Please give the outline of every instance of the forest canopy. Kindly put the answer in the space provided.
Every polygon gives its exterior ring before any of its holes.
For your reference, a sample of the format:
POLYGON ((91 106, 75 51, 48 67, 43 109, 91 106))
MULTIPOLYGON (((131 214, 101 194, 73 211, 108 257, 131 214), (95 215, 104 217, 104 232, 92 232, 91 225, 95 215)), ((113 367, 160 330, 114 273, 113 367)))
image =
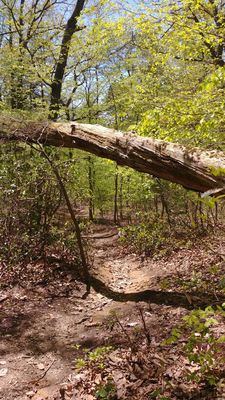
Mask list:
POLYGON ((50 1, 19 1, 3 0, 1 4, 0 61, 0 107, 2 112, 14 112, 22 116, 28 116, 36 119, 57 118, 100 124, 122 130, 134 130, 141 134, 176 141, 206 146, 223 146, 224 134, 224 88, 225 74, 224 43, 225 17, 223 0, 143 1, 80 1, 70 5, 66 2, 50 1))

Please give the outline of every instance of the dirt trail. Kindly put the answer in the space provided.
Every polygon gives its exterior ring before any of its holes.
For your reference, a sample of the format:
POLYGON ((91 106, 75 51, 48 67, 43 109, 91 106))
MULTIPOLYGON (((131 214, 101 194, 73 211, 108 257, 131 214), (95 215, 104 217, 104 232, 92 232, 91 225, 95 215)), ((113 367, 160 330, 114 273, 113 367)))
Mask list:
MULTIPOLYGON (((1 334, 0 353, 0 400, 46 400, 59 399, 59 386, 65 379, 66 381, 74 366, 75 360, 79 356, 79 352, 74 346, 79 345, 89 348, 105 344, 108 333, 102 324, 112 310, 116 310, 121 314, 128 316, 131 321, 134 314, 135 303, 120 303, 106 298, 92 290, 86 301, 81 298, 85 288, 75 286, 63 297, 49 295, 48 288, 38 285, 28 289, 18 285, 4 290, 0 295, 8 297, 0 305, 0 330, 1 334)), ((118 235, 101 239, 93 239, 92 250, 93 269, 92 273, 102 280, 113 289, 126 293, 158 287, 158 281, 163 277, 167 277, 180 269, 188 268, 188 263, 178 261, 175 265, 174 261, 163 263, 143 260, 135 254, 125 254, 123 249, 118 240, 118 235)), ((105 236, 112 232, 112 228, 106 227, 98 227, 98 235, 105 236)), ((153 326, 155 316, 151 315, 153 326)), ((164 306, 160 306, 161 313, 164 306)))
MULTIPOLYGON (((36 286, 31 290, 17 285, 7 290, 2 294, 8 298, 1 304, 0 314, 1 318, 0 326, 1 332, 0 355, 0 399, 9 400, 46 399, 53 395, 54 391, 58 391, 58 386, 71 373, 77 353, 73 346, 77 344, 90 348, 104 343, 106 334, 100 325, 113 309, 126 314, 136 306, 131 303, 121 304, 106 298, 93 291, 84 302, 81 298, 82 293, 75 288, 68 298, 51 298, 43 287, 36 286)), ((93 240, 93 270, 96 275, 114 289, 127 292, 142 288, 148 288, 152 277, 156 274, 156 270, 147 271, 147 268, 142 268, 141 260, 134 254, 124 255, 121 247, 118 243, 118 235, 112 237, 93 240)), ((103 227, 98 233, 103 236, 111 232, 108 228, 103 227)))
MULTIPOLYGON (((58 386, 71 372, 77 354, 72 345, 80 344, 89 348, 104 343, 106 332, 101 328, 101 324, 113 309, 127 314, 135 305, 131 303, 121 304, 106 298, 93 291, 85 301, 81 299, 82 293, 77 292, 76 288, 68 298, 49 298, 45 288, 36 286, 32 290, 16 286, 5 291, 4 295, 9 297, 1 305, 1 320, 0 325, 2 337, 0 347, 0 376, 0 396, 2 400, 9 400, 46 399, 54 393, 58 386)), ((124 292, 150 288, 152 278, 158 274, 162 276, 163 270, 152 269, 146 264, 144 268, 140 258, 133 254, 124 254, 121 247, 118 243, 118 235, 106 238, 93 240, 92 256, 93 260, 93 272, 113 289, 124 292)), ((103 227, 98 229, 98 235, 107 235, 111 232, 109 228, 103 227)))
POLYGON ((96 239, 93 244, 94 250, 93 263, 94 267, 93 270, 97 277, 108 284, 112 289, 127 293, 136 291, 145 290, 157 286, 157 282, 163 277, 169 276, 177 272, 177 265, 173 262, 165 264, 156 262, 150 258, 146 259, 134 253, 125 252, 116 235, 112 237, 101 239, 96 239))

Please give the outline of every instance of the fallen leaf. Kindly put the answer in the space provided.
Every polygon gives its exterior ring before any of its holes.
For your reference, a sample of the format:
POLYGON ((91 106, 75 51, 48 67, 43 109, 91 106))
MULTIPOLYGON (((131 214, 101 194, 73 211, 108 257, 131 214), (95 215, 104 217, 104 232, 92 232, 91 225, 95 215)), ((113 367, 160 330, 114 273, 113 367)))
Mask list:
POLYGON ((8 299, 9 296, 7 295, 0 295, 0 302, 2 302, 8 299))
POLYGON ((94 381, 96 385, 97 383, 99 385, 101 382, 102 381, 101 374, 97 374, 94 381))

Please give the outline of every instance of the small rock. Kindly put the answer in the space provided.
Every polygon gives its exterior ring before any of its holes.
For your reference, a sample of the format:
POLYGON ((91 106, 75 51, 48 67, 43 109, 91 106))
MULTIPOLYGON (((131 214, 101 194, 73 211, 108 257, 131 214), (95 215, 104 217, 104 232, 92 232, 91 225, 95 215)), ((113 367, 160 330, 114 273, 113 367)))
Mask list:
POLYGON ((30 391, 26 393, 26 396, 32 398, 35 394, 37 392, 33 391, 30 391))
POLYGON ((126 326, 130 327, 134 327, 138 325, 138 322, 130 322, 126 324, 128 325, 126 326))
POLYGON ((46 369, 45 368, 44 364, 40 363, 37 365, 38 370, 39 369, 42 370, 46 369))
POLYGON ((0 377, 4 377, 8 372, 8 368, 4 368, 0 369, 0 377))
POLYGON ((89 327, 95 327, 99 325, 99 323, 98 322, 94 323, 96 322, 89 322, 91 323, 87 323, 86 326, 89 327))

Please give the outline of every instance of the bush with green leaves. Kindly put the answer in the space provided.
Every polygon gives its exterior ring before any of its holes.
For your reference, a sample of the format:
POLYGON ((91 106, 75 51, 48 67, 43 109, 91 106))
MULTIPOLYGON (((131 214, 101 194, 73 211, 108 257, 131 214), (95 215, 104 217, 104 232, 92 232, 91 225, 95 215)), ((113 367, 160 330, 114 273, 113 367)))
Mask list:
POLYGON ((209 385, 215 385, 219 379, 221 371, 224 369, 225 355, 225 335, 217 335, 214 329, 219 323, 218 319, 219 315, 225 317, 225 313, 222 307, 216 311, 211 307, 208 307, 204 310, 195 310, 184 318, 185 326, 189 332, 188 340, 185 346, 185 351, 189 361, 198 367, 197 371, 191 372, 188 371, 188 379, 197 381, 206 380, 209 385))
MULTIPOLYGON (((121 241, 126 244, 130 245, 131 244, 137 251, 146 255, 150 255, 166 246, 169 242, 169 228, 167 223, 160 218, 156 220, 151 221, 145 214, 146 218, 145 222, 143 221, 137 224, 133 224, 121 229, 121 241)), ((144 220, 144 213, 142 217, 144 220)))
MULTIPOLYGON (((34 259, 43 257, 48 249, 55 252, 70 252, 73 256, 77 257, 77 247, 73 224, 68 216, 67 208, 62 194, 54 175, 42 155, 33 148, 23 144, 19 145, 11 144, 2 146, 0 153, 0 164, 1 168, 0 179, 0 255, 0 262, 2 262, 7 266, 13 266, 21 262, 28 262, 34 259)), ((62 152, 59 157, 56 150, 48 149, 49 154, 54 158, 67 185, 68 176, 68 172, 67 164, 68 158, 67 154, 62 152)), ((75 189, 71 197, 74 205, 75 189)), ((72 176, 72 171, 68 171, 72 176)))
POLYGON ((184 347, 184 352, 190 364, 195 367, 193 372, 193 368, 186 368, 187 378, 189 381, 204 382, 211 386, 215 386, 221 377, 225 372, 224 368, 225 356, 225 335, 220 335, 215 328, 219 323, 224 321, 225 315, 225 302, 223 305, 215 310, 210 306, 203 310, 199 309, 193 311, 183 318, 184 323, 180 326, 173 329, 170 337, 161 344, 174 344, 181 336, 185 338, 186 343, 184 347))
POLYGON ((0 238, 1 260, 8 264, 12 265, 25 259, 36 257, 41 254, 43 247, 50 241, 50 228, 52 220, 61 203, 62 198, 55 181, 46 169, 46 164, 41 156, 32 149, 24 145, 8 145, 3 148, 0 155, 1 174, 0 179, 1 190, 0 197, 0 225, 1 229, 0 238))
POLYGON ((96 399, 103 400, 117 400, 116 387, 112 379, 108 378, 107 382, 103 384, 99 384, 95 393, 96 399))
POLYGON ((104 361, 109 353, 113 350, 112 346, 100 346, 102 347, 98 347, 92 351, 86 350, 84 350, 84 357, 76 360, 76 365, 75 363, 76 368, 80 369, 86 366, 90 366, 95 367, 102 369, 104 368, 104 361))

